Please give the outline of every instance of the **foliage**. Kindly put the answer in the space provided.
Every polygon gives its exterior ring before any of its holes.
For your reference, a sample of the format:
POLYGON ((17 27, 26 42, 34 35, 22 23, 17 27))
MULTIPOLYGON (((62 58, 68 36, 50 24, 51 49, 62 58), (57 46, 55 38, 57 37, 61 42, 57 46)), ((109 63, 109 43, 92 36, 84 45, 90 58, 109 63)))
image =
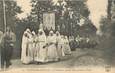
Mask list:
MULTIPOLYGON (((16 16, 17 14, 22 12, 20 7, 16 5, 18 4, 14 1, 12 0, 7 1, 9 0, 7 0, 5 1, 5 5, 6 13, 5 11, 6 15, 6 22, 7 26, 10 26, 14 32, 16 25, 16 21, 18 20, 16 16)), ((4 20, 3 15, 4 15, 3 10, 3 4, 2 0, 0 0, 0 28, 3 32, 5 27, 4 26, 4 21, 3 18, 4 20)))
MULTIPOLYGON (((64 6, 64 4, 63 1, 58 1, 58 4, 54 4, 51 0, 45 1, 37 0, 33 0, 31 1, 32 5, 33 9, 32 8, 31 16, 32 16, 36 17, 34 19, 36 20, 34 20, 37 24, 36 23, 37 28, 42 21, 43 23, 43 16, 42 16, 44 12, 50 12, 48 11, 53 12, 55 12, 56 18, 56 25, 55 23, 56 27, 56 31, 57 30, 59 29, 58 26, 60 26, 60 29, 61 34, 68 35, 68 36, 71 35, 77 36, 73 34, 77 34, 79 32, 77 32, 80 27, 78 24, 78 23, 81 18, 81 17, 88 18, 88 17, 90 13, 90 11, 88 9, 87 5, 85 4, 85 0, 79 1, 64 1, 66 2, 64 6), (70 12, 73 12, 72 17, 72 19, 70 16, 70 12)), ((91 25, 93 25, 92 23, 91 25)))
POLYGON ((115 60, 114 56, 115 54, 114 55, 115 49, 114 50, 115 46, 114 44, 115 42, 115 29, 114 31, 115 27, 115 20, 114 19, 110 20, 110 18, 104 18, 106 17, 102 18, 100 23, 103 24, 101 26, 101 30, 103 34, 100 38, 100 44, 99 48, 103 49, 104 53, 104 57, 107 63, 108 64, 113 65, 115 60))

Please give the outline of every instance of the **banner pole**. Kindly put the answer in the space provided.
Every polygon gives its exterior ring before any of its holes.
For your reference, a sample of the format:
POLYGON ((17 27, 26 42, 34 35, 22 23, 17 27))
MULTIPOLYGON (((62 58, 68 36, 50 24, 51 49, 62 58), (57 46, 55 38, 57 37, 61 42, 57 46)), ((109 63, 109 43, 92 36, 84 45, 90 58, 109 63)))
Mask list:
POLYGON ((4 26, 5 30, 4 30, 6 33, 6 12, 5 1, 3 0, 3 11, 4 15, 3 13, 4 17, 4 26))

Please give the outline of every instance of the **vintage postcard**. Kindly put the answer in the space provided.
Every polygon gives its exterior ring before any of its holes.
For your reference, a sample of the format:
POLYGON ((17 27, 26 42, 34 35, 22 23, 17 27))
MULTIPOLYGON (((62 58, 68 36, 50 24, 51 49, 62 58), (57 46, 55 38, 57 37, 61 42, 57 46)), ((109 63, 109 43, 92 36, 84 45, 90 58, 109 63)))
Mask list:
POLYGON ((57 72, 86 73, 115 73, 115 68, 114 70, 115 62, 115 8, 115 0, 0 0, 0 73, 16 73, 14 72, 23 73, 28 73, 28 72, 32 73, 45 72, 43 73, 50 72, 57 72))

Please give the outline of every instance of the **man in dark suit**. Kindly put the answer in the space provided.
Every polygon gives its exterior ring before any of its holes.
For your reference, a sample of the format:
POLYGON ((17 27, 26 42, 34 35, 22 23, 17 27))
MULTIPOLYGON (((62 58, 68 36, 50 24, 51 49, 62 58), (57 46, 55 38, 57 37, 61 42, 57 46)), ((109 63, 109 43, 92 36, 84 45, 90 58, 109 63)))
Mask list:
POLYGON ((12 56, 14 44, 15 40, 16 40, 15 35, 8 26, 7 29, 2 38, 1 45, 2 43, 1 52, 1 68, 3 69, 4 68, 8 68, 11 64, 11 62, 10 61, 12 56))

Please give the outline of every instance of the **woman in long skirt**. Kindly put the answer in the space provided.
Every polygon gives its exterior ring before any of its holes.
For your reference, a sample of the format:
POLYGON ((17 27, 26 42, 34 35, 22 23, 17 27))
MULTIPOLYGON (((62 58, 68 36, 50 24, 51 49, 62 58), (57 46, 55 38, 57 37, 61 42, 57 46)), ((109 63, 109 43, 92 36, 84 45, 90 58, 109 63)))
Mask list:
POLYGON ((39 43, 39 31, 35 38, 35 47, 34 60, 36 62, 38 62, 39 50, 40 49, 39 46, 40 48, 39 43))
POLYGON ((59 32, 57 30, 56 33, 56 46, 58 54, 59 60, 64 56, 65 56, 63 48, 63 44, 64 44, 59 32))
POLYGON ((46 48, 48 48, 47 53, 47 61, 49 62, 58 61, 58 55, 56 47, 56 37, 54 35, 53 31, 51 31, 50 30, 49 35, 47 39, 47 43, 48 47, 46 48))
POLYGON ((68 36, 64 36, 64 52, 66 55, 70 55, 71 54, 71 50, 69 45, 69 41, 67 37, 68 36))
POLYGON ((33 62, 34 57, 33 59, 33 52, 34 54, 33 49, 34 51, 33 45, 34 41, 33 43, 34 39, 34 35, 33 37, 32 32, 29 33, 29 37, 28 50, 28 55, 29 63, 33 62))
POLYGON ((32 44, 31 49, 32 47, 31 52, 31 56, 32 62, 34 62, 36 53, 36 41, 35 43, 36 34, 33 30, 32 33, 32 42, 31 46, 32 44))
POLYGON ((39 63, 45 63, 46 61, 46 55, 47 51, 46 53, 47 49, 45 46, 46 44, 46 36, 43 30, 41 28, 38 32, 39 36, 38 37, 38 45, 37 43, 38 48, 35 49, 38 49, 37 54, 36 62, 37 61, 39 63))
POLYGON ((22 45, 21 58, 22 63, 27 64, 29 63, 28 54, 28 45, 29 39, 29 35, 28 35, 30 31, 28 28, 24 33, 22 39, 22 45))
POLYGON ((43 30, 41 28, 39 31, 39 38, 38 36, 39 44, 39 51, 38 60, 36 60, 40 63, 45 63, 46 61, 46 54, 47 48, 45 47, 46 43, 46 36, 43 30))

